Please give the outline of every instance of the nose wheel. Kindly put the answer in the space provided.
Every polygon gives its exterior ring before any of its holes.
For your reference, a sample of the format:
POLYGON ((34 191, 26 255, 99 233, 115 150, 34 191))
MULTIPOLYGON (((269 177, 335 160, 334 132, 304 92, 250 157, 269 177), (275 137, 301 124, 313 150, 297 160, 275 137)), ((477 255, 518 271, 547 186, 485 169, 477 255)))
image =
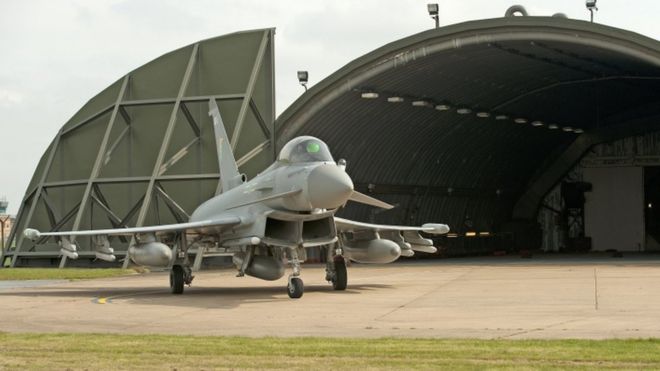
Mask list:
POLYGON ((289 282, 287 286, 287 292, 290 298, 299 298, 303 296, 304 290, 303 280, 297 277, 290 277, 289 282))

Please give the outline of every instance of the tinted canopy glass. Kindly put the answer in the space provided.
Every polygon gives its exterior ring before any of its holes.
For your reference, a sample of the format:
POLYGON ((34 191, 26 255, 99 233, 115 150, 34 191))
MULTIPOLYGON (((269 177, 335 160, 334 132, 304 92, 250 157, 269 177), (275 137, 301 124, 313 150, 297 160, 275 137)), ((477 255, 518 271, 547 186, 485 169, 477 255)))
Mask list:
POLYGON ((278 159, 280 161, 291 163, 298 163, 327 161, 331 162, 334 161, 326 144, 322 141, 316 138, 309 136, 303 136, 292 139, 284 146, 280 152, 278 159))

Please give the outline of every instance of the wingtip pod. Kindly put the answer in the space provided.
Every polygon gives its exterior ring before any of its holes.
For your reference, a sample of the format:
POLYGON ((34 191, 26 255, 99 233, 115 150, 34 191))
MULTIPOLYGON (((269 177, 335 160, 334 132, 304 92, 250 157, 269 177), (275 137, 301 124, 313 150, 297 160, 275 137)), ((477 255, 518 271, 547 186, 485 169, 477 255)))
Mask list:
POLYGON ((422 225, 422 228, 426 229, 424 231, 428 233, 435 234, 444 234, 448 233, 450 229, 448 225, 444 224, 427 223, 422 225))
POLYGON ((33 241, 38 239, 39 237, 40 239, 40 233, 38 230, 29 228, 26 228, 23 233, 26 238, 33 241))

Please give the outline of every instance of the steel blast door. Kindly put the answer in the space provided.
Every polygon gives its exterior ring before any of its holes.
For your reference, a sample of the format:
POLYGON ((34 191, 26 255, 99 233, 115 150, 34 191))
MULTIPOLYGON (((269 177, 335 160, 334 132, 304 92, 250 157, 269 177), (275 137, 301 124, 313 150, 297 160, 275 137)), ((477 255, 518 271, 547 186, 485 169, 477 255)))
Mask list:
POLYGON ((592 238, 592 250, 601 251, 611 249, 622 251, 641 251, 645 245, 644 210, 643 167, 617 167, 615 168, 586 168, 584 172, 584 181, 592 183, 593 191, 585 193, 585 232, 587 236, 592 238))

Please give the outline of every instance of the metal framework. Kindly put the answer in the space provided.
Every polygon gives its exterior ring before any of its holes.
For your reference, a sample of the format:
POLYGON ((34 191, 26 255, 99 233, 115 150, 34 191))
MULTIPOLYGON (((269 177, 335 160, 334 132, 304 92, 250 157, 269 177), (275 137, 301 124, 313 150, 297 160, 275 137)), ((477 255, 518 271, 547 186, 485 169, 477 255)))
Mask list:
MULTIPOLYGON (((34 258, 58 259, 57 242, 44 239, 35 243, 44 245, 37 248, 19 232, 28 226, 50 231, 135 226, 185 221, 197 205, 216 194, 219 174, 211 121, 208 117, 208 100, 215 99, 232 134, 231 143, 241 170, 249 176, 255 174, 273 161, 275 155, 274 136, 274 78, 273 44, 274 28, 237 33, 202 41, 171 52, 129 73, 89 101, 58 133, 41 160, 19 210, 15 227, 9 237, 8 247, 15 241, 15 248, 5 250, 1 260, 11 256, 11 266, 28 265, 34 258)), ((90 239, 78 239, 80 260, 94 257, 90 239)), ((122 237, 112 245, 125 247, 115 250, 118 257, 125 256, 130 241, 122 237)), ((58 265, 63 268, 68 262, 63 256, 58 265)), ((124 267, 130 263, 125 258, 124 267)))

